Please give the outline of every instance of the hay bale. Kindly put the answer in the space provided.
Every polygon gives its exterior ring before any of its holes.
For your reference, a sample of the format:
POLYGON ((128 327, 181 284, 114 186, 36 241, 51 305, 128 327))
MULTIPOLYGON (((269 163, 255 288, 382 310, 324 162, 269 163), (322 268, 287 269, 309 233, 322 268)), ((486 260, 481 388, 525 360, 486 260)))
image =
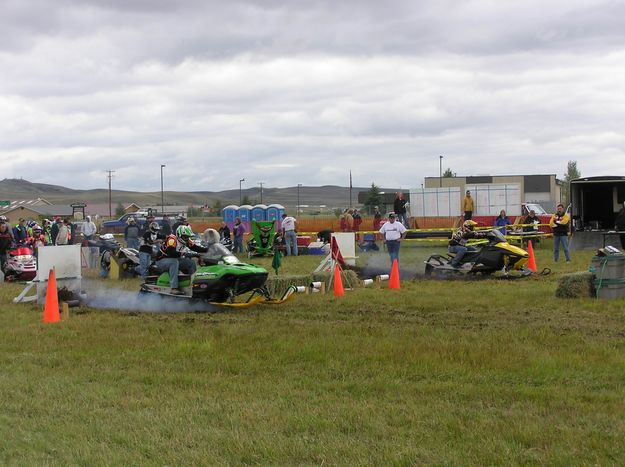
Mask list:
POLYGON ((272 296, 282 296, 290 286, 308 286, 311 282, 311 275, 270 275, 266 282, 267 289, 272 296))
MULTIPOLYGON (((341 277, 344 287, 351 287, 353 288, 362 287, 362 281, 358 277, 355 271, 346 269, 341 271, 341 277)), ((317 282, 325 282, 326 287, 330 286, 329 285, 330 279, 333 273, 324 271, 324 272, 313 273, 311 277, 312 281, 317 282)))
POLYGON ((594 275, 589 272, 577 272, 579 273, 565 274, 559 279, 557 289, 555 294, 557 298, 595 298, 595 291, 593 283, 594 275))

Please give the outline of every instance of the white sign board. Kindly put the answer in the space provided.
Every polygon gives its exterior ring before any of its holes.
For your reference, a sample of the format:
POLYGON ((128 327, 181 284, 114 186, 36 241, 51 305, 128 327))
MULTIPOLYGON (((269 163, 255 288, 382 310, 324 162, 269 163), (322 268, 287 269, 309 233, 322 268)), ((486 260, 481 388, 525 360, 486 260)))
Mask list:
POLYGON ((410 190, 410 201, 411 215, 415 217, 455 217, 461 215, 461 189, 458 187, 447 187, 443 188, 430 188, 422 189, 416 188, 410 190))
POLYGON ((55 269, 55 279, 74 278, 81 278, 81 245, 65 245, 63 246, 47 246, 38 248, 38 257, 37 280, 42 281, 47 281, 50 269, 55 269))
POLYGON ((339 249, 344 260, 346 264, 353 266, 355 265, 356 254, 355 253, 355 234, 351 232, 345 232, 343 233, 333 233, 332 236, 336 239, 339 249))
POLYGON ((501 210, 505 210, 508 216, 521 216, 521 193, 520 184, 475 184, 471 185, 467 184, 464 188, 471 191, 471 195, 474 199, 475 207, 474 215, 483 216, 498 216, 501 210))

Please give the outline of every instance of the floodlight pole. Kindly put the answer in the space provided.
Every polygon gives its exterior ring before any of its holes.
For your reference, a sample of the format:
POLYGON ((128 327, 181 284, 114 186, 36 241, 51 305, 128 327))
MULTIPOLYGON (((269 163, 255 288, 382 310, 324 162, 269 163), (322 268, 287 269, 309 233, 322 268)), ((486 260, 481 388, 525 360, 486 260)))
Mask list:
POLYGON ((245 180, 245 178, 243 178, 239 180, 240 187, 239 190, 240 197, 240 201, 239 205, 243 204, 242 203, 242 182, 246 181, 245 180))
POLYGON ((439 185, 442 189, 442 163, 443 157, 441 154, 439 157, 439 185))

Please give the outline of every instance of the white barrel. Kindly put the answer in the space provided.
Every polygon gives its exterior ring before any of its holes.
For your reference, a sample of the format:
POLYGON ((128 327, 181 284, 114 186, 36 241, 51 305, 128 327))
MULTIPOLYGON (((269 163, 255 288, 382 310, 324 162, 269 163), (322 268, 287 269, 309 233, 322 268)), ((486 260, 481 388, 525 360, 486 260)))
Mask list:
POLYGON ((376 277, 377 280, 380 281, 388 281, 390 277, 388 274, 384 274, 376 277))
POLYGON ((306 287, 304 286, 297 286, 296 291, 298 293, 305 293, 306 289, 306 287))
POLYGON ((374 280, 372 279, 367 279, 363 280, 363 286, 368 286, 372 284, 373 284, 374 280))
POLYGON ((320 281, 316 282, 312 282, 310 285, 310 288, 315 289, 320 289, 322 286, 322 282, 320 281))

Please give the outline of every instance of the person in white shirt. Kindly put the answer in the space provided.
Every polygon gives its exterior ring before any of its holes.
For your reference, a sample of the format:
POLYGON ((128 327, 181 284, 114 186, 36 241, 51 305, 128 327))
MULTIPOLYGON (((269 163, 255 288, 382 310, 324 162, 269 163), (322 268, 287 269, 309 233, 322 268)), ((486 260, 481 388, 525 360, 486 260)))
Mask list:
POLYGON ((92 240, 97 230, 96 224, 92 221, 91 216, 86 216, 86 221, 83 225, 82 232, 85 240, 92 240))
POLYGON ((405 238, 407 230, 405 226, 400 222, 396 221, 396 216, 394 212, 390 212, 388 216, 389 221, 383 224, 378 232, 383 235, 383 238, 390 256, 391 265, 392 264, 396 258, 399 263, 399 252, 401 240, 405 238))
POLYGON ((294 217, 283 214, 282 217, 282 225, 281 223, 283 237, 285 242, 287 256, 298 256, 298 252, 296 228, 297 221, 294 217))

